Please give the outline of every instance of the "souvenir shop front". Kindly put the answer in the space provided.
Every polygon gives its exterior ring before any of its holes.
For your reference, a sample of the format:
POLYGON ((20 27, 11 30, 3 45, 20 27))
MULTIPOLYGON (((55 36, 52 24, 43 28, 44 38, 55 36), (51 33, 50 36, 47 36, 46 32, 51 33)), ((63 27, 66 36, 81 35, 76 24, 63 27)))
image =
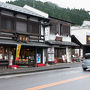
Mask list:
POLYGON ((11 65, 27 66, 34 66, 38 63, 43 63, 43 49, 46 48, 48 47, 43 44, 42 46, 44 47, 40 47, 41 43, 33 45, 28 46, 30 45, 21 45, 20 51, 18 56, 20 57, 17 59, 16 60, 17 56, 17 44, 15 43, 14 45, 10 44, 12 45, 6 44, 8 45, 1 44, 0 47, 0 68, 6 68, 10 66, 11 65))
POLYGON ((34 66, 38 63, 42 63, 43 58, 42 57, 43 52, 43 48, 35 47, 31 47, 21 46, 20 55, 19 54, 19 59, 16 59, 15 63, 17 64, 15 65, 24 66, 34 66))

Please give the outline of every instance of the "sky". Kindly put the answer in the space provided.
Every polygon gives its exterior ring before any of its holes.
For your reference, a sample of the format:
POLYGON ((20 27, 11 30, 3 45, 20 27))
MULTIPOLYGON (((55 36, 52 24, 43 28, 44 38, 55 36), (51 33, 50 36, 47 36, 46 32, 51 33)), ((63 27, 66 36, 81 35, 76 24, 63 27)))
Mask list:
MULTIPOLYGON (((65 8, 69 8, 73 9, 73 8, 77 9, 81 9, 81 8, 86 10, 89 11, 90 11, 90 0, 40 0, 43 1, 49 1, 54 3, 61 7, 65 8)), ((12 0, 0 0, 0 1, 4 2, 9 1, 14 1, 12 0)))

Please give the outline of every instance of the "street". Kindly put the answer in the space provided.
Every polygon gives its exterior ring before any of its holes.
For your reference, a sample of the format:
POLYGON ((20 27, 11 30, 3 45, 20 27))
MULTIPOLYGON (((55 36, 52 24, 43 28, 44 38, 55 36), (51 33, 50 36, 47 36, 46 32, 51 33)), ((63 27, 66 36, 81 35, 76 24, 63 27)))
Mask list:
POLYGON ((15 75, 1 76, 0 77, 0 90, 40 90, 38 89, 45 90, 90 90, 90 71, 88 71, 84 72, 81 67, 74 67, 76 68, 72 68, 62 69, 49 71, 41 72, 32 73, 24 74, 18 75, 20 74, 15 75))

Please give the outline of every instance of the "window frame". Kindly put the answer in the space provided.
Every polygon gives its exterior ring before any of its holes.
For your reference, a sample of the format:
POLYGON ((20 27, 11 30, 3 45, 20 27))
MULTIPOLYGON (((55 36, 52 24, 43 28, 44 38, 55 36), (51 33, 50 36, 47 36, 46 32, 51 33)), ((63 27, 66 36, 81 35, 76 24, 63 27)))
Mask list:
MULTIPOLYGON (((35 22, 35 21, 28 20, 28 30, 27 31, 28 33, 30 33, 30 34, 37 34, 37 35, 41 35, 41 22, 35 22), (38 33, 35 32, 32 32, 30 31, 29 26, 30 26, 30 24, 32 24, 32 23, 37 23, 38 24, 38 33)), ((34 24, 33 25, 34 25, 34 24)), ((33 29, 32 29, 33 30, 33 29)))
POLYGON ((69 36, 70 34, 70 25, 64 24, 62 24, 60 28, 60 35, 65 36, 69 36))
POLYGON ((0 32, 2 29, 2 31, 11 32, 15 31, 14 27, 15 29, 14 22, 14 17, 5 15, 0 14, 0 19, 1 17, 0 24, 0 30, 1 28, 0 32), (10 20, 13 26, 11 26, 11 31, 10 29, 6 29, 2 27, 2 18, 4 18, 4 17, 8 19, 6 20, 10 20))
MULTIPOLYGON (((28 23, 27 25, 27 20, 19 18, 16 17, 16 19, 15 24, 18 22, 22 22, 26 23, 26 31, 25 32, 21 31, 24 33, 27 33, 28 29, 27 31, 28 23)), ((15 25, 15 28, 16 32, 21 32, 16 29, 17 26, 15 25)))

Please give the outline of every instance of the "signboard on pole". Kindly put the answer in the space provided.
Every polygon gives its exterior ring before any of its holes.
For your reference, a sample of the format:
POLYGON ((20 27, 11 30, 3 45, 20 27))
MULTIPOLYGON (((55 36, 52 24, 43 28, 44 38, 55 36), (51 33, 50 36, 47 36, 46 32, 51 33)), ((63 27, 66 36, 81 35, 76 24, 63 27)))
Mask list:
POLYGON ((19 60, 19 56, 21 48, 21 45, 17 44, 16 56, 16 60, 19 60))

